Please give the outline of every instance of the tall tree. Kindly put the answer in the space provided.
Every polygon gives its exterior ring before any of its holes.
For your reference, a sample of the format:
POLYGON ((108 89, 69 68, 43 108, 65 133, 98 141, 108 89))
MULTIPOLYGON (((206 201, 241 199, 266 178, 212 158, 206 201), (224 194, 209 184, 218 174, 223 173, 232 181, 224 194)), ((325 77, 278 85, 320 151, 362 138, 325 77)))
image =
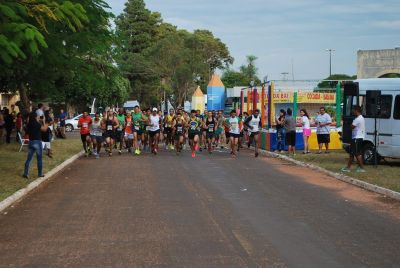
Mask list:
POLYGON ((128 0, 125 4, 125 10, 116 18, 116 32, 118 36, 118 56, 117 61, 125 76, 129 79, 132 89, 131 96, 139 99, 145 105, 151 104, 149 96, 154 95, 154 87, 161 78, 157 76, 151 65, 144 55, 144 51, 153 45, 157 39, 158 33, 158 27, 162 21, 159 13, 153 13, 147 9, 143 0, 128 0))
POLYGON ((244 65, 240 66, 240 70, 243 75, 245 75, 245 77, 251 81, 255 81, 258 82, 259 80, 259 78, 257 76, 258 69, 255 64, 255 62, 257 59, 257 57, 253 55, 249 55, 246 57, 247 61, 247 65, 244 65))
POLYGON ((229 87, 240 86, 249 86, 252 80, 253 81, 254 81, 256 85, 260 85, 262 83, 261 82, 257 75, 258 69, 255 62, 257 60, 257 56, 250 55, 246 57, 247 64, 243 65, 240 66, 239 71, 235 71, 231 69, 226 69, 222 76, 222 80, 225 86, 229 88, 229 87))
MULTIPOLYGON (((29 105, 30 100, 40 100, 57 101, 85 105, 89 100, 97 95, 107 96, 108 100, 112 100, 112 94, 118 87, 121 99, 126 94, 127 88, 121 91, 121 73, 113 64, 113 36, 110 31, 109 22, 112 14, 105 10, 110 7, 102 0, 76 0, 72 1, 47 1, 48 2, 60 2, 64 4, 68 2, 70 6, 78 6, 85 16, 86 23, 81 25, 77 23, 79 28, 69 24, 76 22, 68 11, 68 21, 51 18, 43 19, 44 27, 40 19, 27 18, 27 21, 36 27, 44 38, 47 48, 43 48, 39 53, 29 55, 25 58, 15 59, 16 63, 3 66, 5 72, 0 73, 1 81, 1 88, 6 91, 18 90, 21 97, 21 110, 26 109, 29 105)), ((36 1, 20 1, 30 3, 36 1)), ((39 3, 47 2, 43 0, 39 3)))

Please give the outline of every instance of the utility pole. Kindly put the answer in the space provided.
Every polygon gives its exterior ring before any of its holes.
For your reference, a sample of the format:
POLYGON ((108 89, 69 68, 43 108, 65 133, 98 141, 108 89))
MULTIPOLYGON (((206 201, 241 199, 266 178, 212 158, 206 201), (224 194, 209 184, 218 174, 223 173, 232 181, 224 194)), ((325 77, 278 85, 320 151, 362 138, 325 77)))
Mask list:
POLYGON ((336 51, 334 50, 336 49, 326 49, 327 52, 329 52, 329 77, 333 76, 332 75, 332 52, 336 51))

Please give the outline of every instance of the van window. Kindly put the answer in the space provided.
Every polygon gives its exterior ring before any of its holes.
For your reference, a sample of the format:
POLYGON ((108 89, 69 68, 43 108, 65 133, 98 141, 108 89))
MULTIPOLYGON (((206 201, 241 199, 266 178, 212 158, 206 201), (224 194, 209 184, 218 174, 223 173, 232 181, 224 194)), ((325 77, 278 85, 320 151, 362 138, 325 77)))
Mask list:
MULTIPOLYGON (((381 110, 380 115, 376 118, 388 119, 391 117, 392 103, 393 96, 391 95, 382 95, 381 98, 381 110)), ((363 116, 366 118, 373 118, 373 115, 369 114, 366 114, 366 100, 365 96, 360 96, 360 99, 362 99, 362 108, 363 116)))
POLYGON ((400 95, 397 95, 395 99, 395 102, 393 115, 394 119, 400 119, 400 95))

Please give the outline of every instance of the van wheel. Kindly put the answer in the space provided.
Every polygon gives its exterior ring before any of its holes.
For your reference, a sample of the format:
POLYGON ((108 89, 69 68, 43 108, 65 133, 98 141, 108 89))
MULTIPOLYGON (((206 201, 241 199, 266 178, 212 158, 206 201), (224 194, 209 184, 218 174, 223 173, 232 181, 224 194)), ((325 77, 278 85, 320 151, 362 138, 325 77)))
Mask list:
MULTIPOLYGON (((373 144, 369 143, 365 144, 362 151, 363 155, 363 160, 366 165, 373 165, 375 162, 375 157, 374 152, 375 154, 375 148, 373 144)), ((377 156, 377 163, 379 164, 381 157, 378 153, 377 156)))
POLYGON ((66 132, 70 132, 73 131, 73 126, 71 124, 67 124, 65 127, 66 132))

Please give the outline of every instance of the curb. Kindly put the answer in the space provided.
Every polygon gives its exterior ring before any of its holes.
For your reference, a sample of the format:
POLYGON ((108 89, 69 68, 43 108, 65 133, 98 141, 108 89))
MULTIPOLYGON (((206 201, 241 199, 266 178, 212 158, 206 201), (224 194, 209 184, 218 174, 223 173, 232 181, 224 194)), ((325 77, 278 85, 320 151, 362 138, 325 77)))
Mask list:
POLYGON ((284 155, 279 154, 259 149, 262 154, 277 158, 293 163, 297 165, 315 170, 332 177, 338 180, 345 182, 372 192, 380 194, 386 197, 389 197, 396 200, 400 200, 400 193, 392 190, 362 181, 340 173, 333 172, 315 165, 306 163, 289 157, 284 155))
POLYGON ((72 156, 72 157, 66 160, 62 163, 48 172, 45 176, 46 177, 39 178, 33 181, 26 186, 26 187, 19 190, 13 194, 2 201, 0 203, 0 213, 23 198, 29 193, 33 190, 37 188, 43 183, 50 179, 60 171, 83 155, 83 151, 82 151, 72 156))

